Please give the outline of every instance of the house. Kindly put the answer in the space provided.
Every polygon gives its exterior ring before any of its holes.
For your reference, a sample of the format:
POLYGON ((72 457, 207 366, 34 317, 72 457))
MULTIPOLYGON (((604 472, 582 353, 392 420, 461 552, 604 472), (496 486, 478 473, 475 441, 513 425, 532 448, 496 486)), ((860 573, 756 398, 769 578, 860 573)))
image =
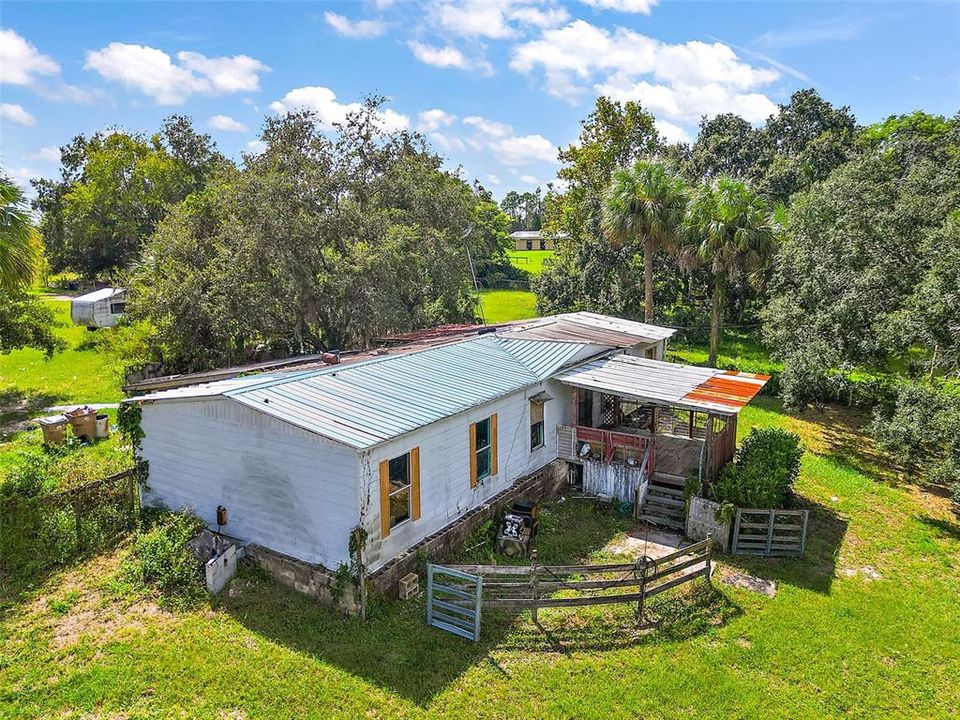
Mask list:
POLYGON ((510 234, 510 238, 514 245, 514 249, 519 251, 528 250, 555 250, 555 245, 553 237, 548 236, 539 230, 525 230, 523 231, 516 231, 510 234))
POLYGON ((269 552, 327 573, 351 562, 350 537, 357 527, 364 529, 363 563, 374 578, 427 542, 435 542, 544 470, 598 492, 610 485, 623 500, 653 497, 654 452, 669 484, 702 461, 710 468, 732 457, 736 413, 764 384, 752 376, 663 362, 670 329, 589 313, 572 313, 443 336, 309 369, 247 376, 167 390, 127 400, 142 405, 142 456, 149 464, 149 477, 141 495, 143 504, 192 508, 209 526, 269 552))
POLYGON ((126 292, 125 288, 113 288, 107 287, 74 297, 71 301, 71 319, 74 324, 85 326, 91 329, 109 327, 115 325, 125 312, 126 292))

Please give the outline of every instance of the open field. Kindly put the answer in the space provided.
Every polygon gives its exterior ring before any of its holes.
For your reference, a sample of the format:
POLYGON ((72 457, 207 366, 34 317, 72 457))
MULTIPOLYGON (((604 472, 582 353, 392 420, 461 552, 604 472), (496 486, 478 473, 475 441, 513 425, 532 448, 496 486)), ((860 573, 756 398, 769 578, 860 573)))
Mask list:
POLYGON ((481 301, 484 319, 488 324, 492 324, 528 318, 537 317, 536 306, 536 295, 532 292, 516 290, 483 290, 481 294, 481 301))
MULTIPOLYGON (((423 600, 379 606, 368 623, 341 618, 256 573, 247 573, 219 598, 189 610, 170 612, 111 583, 120 553, 96 557, 47 579, 41 586, 5 598, 0 623, 0 716, 12 718, 59 717, 393 718, 422 717, 482 718, 755 717, 789 718, 880 717, 951 718, 960 704, 960 647, 956 630, 960 623, 960 528, 943 498, 923 492, 875 455, 859 429, 862 417, 835 409, 797 416, 784 413, 774 399, 760 398, 741 415, 741 435, 752 427, 779 426, 801 433, 807 448, 798 489, 812 514, 807 556, 798 560, 723 558, 723 563, 778 582, 778 593, 772 599, 721 584, 683 596, 664 597, 654 610, 663 624, 651 634, 637 633, 629 623, 632 608, 540 612, 550 638, 536 632, 526 615, 486 615, 479 645, 425 626, 423 600)), ((544 561, 609 558, 607 547, 629 529, 629 522, 584 500, 569 500, 547 509, 538 543, 544 561)))
POLYGON ((48 360, 42 351, 30 348, 17 350, 5 355, 0 353, 0 431, 7 424, 32 417, 44 407, 75 402, 105 403, 118 401, 122 396, 119 384, 119 376, 106 358, 94 344, 95 335, 109 330, 91 331, 71 323, 69 313, 69 300, 47 300, 55 311, 58 324, 57 334, 67 342, 67 349, 48 360))
POLYGON ((534 275, 541 273, 543 269, 543 263, 554 256, 554 250, 531 250, 527 251, 519 250, 508 250, 507 255, 513 265, 519 269, 524 270, 534 275))

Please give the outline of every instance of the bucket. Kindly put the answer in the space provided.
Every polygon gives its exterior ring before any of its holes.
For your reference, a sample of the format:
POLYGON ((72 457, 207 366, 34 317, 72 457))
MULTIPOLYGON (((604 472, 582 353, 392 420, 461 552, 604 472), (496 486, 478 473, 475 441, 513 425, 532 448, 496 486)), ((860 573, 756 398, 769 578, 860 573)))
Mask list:
POLYGON ((44 445, 63 445, 66 441, 66 427, 68 423, 68 419, 63 415, 56 415, 37 419, 43 434, 44 445))
POLYGON ((105 438, 109 437, 109 416, 105 414, 96 414, 96 426, 95 433, 97 438, 105 438))
POLYGON ((96 436, 96 411, 91 408, 83 406, 75 409, 66 413, 74 433, 76 437, 86 440, 93 440, 96 436))

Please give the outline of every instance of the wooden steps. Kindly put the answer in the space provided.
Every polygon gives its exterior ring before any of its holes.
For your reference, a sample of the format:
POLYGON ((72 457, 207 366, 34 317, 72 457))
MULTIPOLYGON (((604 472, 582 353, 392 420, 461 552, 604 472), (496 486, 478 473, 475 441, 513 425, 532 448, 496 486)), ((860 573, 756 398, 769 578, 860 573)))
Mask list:
POLYGON ((669 473, 655 472, 651 479, 640 519, 661 526, 681 531, 685 528, 686 514, 686 504, 683 497, 684 477, 669 473))

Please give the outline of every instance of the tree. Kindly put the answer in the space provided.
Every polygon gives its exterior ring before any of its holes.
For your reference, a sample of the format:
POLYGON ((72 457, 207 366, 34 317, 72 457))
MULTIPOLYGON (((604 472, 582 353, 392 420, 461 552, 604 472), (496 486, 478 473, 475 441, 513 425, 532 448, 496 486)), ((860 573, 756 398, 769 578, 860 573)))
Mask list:
POLYGON ((26 209, 22 191, 4 176, 0 175, 0 253, 0 290, 10 292, 21 289, 31 283, 35 277, 42 248, 38 232, 31 221, 26 209))
POLYGON ((369 347, 378 337, 442 323, 473 320, 476 303, 466 253, 479 265, 502 252, 507 218, 482 190, 441 169, 442 162, 417 134, 385 131, 379 124, 379 99, 373 98, 329 133, 313 112, 296 112, 267 119, 261 137, 266 150, 246 158, 243 168, 220 173, 205 189, 176 204, 145 245, 142 260, 130 276, 131 298, 127 307, 133 320, 156 327, 151 353, 175 372, 246 361, 264 355, 281 356, 327 349, 369 347))
POLYGON ((544 203, 540 187, 533 192, 520 193, 512 190, 506 193, 499 207, 511 218, 510 231, 527 230, 540 230, 543 222, 544 203))
POLYGON ((708 268, 712 274, 712 300, 709 365, 715 368, 721 335, 726 288, 728 283, 744 276, 755 282, 761 278, 776 250, 779 227, 774 220, 766 203, 743 182, 723 177, 712 183, 701 185, 691 197, 683 224, 684 243, 679 252, 682 265, 688 268, 703 266, 708 268))
POLYGON ((51 311, 38 300, 26 294, 25 290, 35 278, 42 247, 39 236, 28 215, 21 190, 10 181, 4 173, 0 172, 0 262, 0 353, 8 353, 12 350, 25 347, 34 347, 45 351, 49 357, 64 344, 52 332, 54 318, 51 311))
POLYGON ((700 123, 698 136, 691 149, 689 159, 684 165, 686 175, 694 181, 704 181, 720 176, 728 176, 747 181, 754 181, 763 176, 764 172, 770 161, 770 148, 766 136, 741 117, 731 113, 717 115, 710 119, 703 117, 700 123))
POLYGON ((80 135, 61 149, 61 177, 58 181, 40 180, 33 182, 38 194, 33 206, 42 213, 41 228, 54 270, 73 269, 91 280, 129 265, 137 258, 142 244, 166 214, 169 206, 202 188, 212 176, 229 164, 215 149, 209 136, 196 133, 187 117, 173 116, 168 118, 161 132, 149 138, 117 130, 86 137, 80 135))
POLYGON ((638 241, 642 244, 644 265, 644 316, 647 323, 654 321, 654 254, 658 249, 671 248, 675 245, 678 230, 682 221, 686 202, 685 186, 682 180, 660 163, 639 161, 631 168, 616 170, 606 195, 603 210, 603 227, 609 238, 616 244, 627 245, 638 241))

